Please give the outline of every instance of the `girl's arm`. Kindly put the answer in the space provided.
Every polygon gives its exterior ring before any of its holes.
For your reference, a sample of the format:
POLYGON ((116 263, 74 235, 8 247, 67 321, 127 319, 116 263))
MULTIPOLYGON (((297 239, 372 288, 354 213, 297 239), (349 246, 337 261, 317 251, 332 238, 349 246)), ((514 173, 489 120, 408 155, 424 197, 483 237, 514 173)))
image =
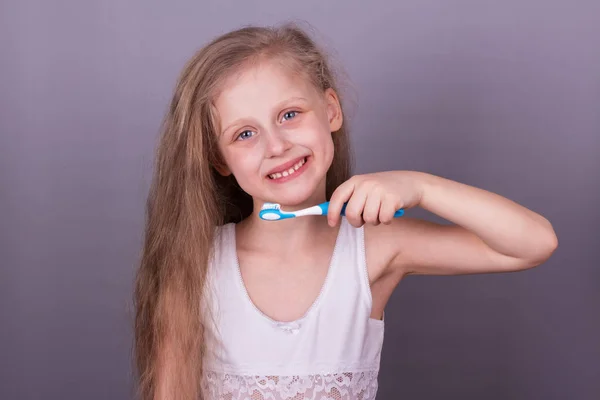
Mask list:
POLYGON ((449 226, 408 218, 396 220, 377 234, 391 250, 390 261, 385 269, 400 269, 402 274, 447 274, 505 272, 535 267, 548 259, 557 247, 557 237, 549 221, 540 215, 508 199, 488 191, 440 177, 423 173, 413 173, 417 187, 421 188, 419 206, 453 223, 449 226))
POLYGON ((335 225, 339 220, 339 210, 347 200, 346 216, 352 225, 359 226, 366 223, 366 242, 370 255, 370 273, 372 282, 387 272, 393 272, 392 276, 399 277, 408 274, 454 274, 500 272, 515 271, 539 265, 549 258, 557 246, 557 238, 549 221, 540 215, 510 200, 488 191, 422 172, 408 171, 390 171, 355 176, 338 187, 331 197, 328 217, 330 225, 335 225), (451 222, 446 225, 405 217, 392 218, 397 208, 421 207, 451 222))

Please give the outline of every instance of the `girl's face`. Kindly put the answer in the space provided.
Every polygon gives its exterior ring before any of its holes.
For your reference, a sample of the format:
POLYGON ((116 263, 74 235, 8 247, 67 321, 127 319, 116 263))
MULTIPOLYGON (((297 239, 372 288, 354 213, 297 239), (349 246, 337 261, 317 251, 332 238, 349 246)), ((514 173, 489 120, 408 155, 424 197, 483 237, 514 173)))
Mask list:
POLYGON ((332 161, 334 152, 332 133, 340 129, 342 122, 341 107, 334 91, 318 92, 310 82, 301 75, 293 73, 278 62, 264 62, 254 66, 229 79, 215 102, 221 129, 217 132, 219 147, 227 166, 218 170, 225 175, 232 173, 242 189, 252 196, 258 208, 264 202, 274 202, 291 207, 306 207, 325 200, 325 178, 332 161))

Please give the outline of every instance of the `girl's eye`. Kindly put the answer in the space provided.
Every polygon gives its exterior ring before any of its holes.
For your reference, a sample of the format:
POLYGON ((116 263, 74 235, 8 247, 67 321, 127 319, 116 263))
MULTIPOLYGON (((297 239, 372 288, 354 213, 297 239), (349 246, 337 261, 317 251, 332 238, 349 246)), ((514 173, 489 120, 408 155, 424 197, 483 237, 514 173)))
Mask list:
POLYGON ((238 135, 238 140, 244 140, 248 139, 254 135, 256 133, 254 132, 249 130, 245 130, 238 135))
POLYGON ((293 118, 299 113, 296 111, 288 111, 283 115, 283 119, 286 120, 288 120, 293 118))

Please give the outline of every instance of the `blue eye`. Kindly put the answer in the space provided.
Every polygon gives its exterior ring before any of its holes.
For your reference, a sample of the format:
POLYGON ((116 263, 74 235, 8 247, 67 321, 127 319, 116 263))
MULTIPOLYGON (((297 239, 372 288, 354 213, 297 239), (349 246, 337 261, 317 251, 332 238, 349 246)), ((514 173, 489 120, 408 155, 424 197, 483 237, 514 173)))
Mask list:
POLYGON ((288 111, 283 115, 283 119, 286 120, 294 118, 298 113, 297 111, 288 111))
POLYGON ((245 130, 238 135, 238 140, 244 140, 248 139, 254 135, 256 133, 254 132, 249 130, 245 130))

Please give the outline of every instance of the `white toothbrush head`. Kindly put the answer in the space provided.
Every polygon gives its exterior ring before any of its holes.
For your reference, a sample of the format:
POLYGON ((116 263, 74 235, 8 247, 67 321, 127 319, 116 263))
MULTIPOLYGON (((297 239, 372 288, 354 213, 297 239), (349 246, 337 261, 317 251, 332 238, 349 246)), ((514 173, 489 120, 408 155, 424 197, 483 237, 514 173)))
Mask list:
POLYGON ((273 203, 265 202, 261 208, 261 210, 271 209, 275 209, 279 210, 281 209, 281 205, 277 203, 273 203))
POLYGON ((276 203, 269 203, 267 202, 263 204, 259 213, 259 216, 261 219, 271 221, 292 218, 296 216, 292 213, 288 213, 282 212, 280 204, 276 203))

